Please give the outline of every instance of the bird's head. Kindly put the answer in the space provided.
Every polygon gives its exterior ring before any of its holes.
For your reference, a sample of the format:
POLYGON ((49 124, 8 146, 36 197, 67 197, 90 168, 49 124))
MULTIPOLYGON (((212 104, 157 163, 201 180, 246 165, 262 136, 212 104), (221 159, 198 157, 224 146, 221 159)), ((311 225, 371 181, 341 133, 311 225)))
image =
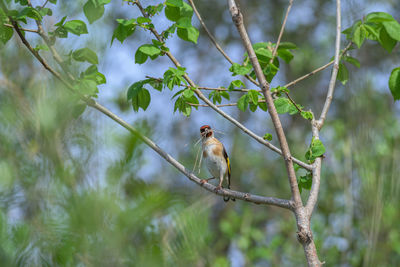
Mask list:
POLYGON ((200 127, 200 134, 202 138, 208 138, 213 136, 213 132, 210 126, 208 125, 204 125, 200 127))

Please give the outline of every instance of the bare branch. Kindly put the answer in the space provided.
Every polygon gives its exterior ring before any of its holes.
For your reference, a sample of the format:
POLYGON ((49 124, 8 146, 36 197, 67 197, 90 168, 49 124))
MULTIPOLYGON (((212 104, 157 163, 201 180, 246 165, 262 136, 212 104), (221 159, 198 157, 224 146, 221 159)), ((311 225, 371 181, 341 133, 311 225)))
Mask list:
MULTIPOLYGON (((41 22, 40 20, 35 20, 36 23, 38 28, 38 32, 48 47, 54 59, 59 65, 67 76, 67 77, 73 81, 74 79, 73 75, 72 74, 68 69, 61 57, 58 53, 54 47, 54 45, 50 42, 49 38, 45 32, 41 22)), ((27 0, 28 6, 33 7, 31 3, 31 0, 27 0)))
MULTIPOLYGON (((223 91, 227 91, 244 92, 249 92, 250 90, 254 90, 260 92, 262 91, 258 89, 231 89, 229 90, 226 88, 217 87, 219 88, 211 87, 209 87, 197 86, 198 89, 203 90, 208 90, 223 91)), ((157 78, 149 76, 145 76, 146 78, 156 80, 160 82, 164 81, 160 78, 157 78)), ((179 86, 188 88, 191 87, 190 85, 182 84, 179 85, 179 86)))
MULTIPOLYGON (((281 150, 259 136, 249 129, 247 128, 238 121, 220 109, 215 105, 198 89, 194 90, 194 91, 198 97, 218 113, 233 124, 260 143, 266 146, 272 150, 282 155, 282 151, 281 150)), ((166 54, 174 64, 175 66, 180 67, 181 65, 177 59, 168 51, 166 54)), ((306 169, 311 170, 312 166, 301 161, 296 159, 295 162, 300 166, 306 169)), ((191 87, 196 88, 196 84, 191 80, 187 74, 183 75, 183 77, 188 83, 191 87)), ((135 2, 144 17, 148 17, 148 16, 141 5, 139 0, 135 2)), ((150 28, 150 30, 156 38, 160 41, 162 41, 162 38, 154 28, 150 28)), ((290 159, 294 161, 294 158, 290 157, 290 159)), ((273 107, 275 111, 276 113, 275 107, 273 107)))
MULTIPOLYGON (((295 80, 290 82, 283 87, 285 87, 287 88, 294 85, 299 82, 317 73, 318 72, 323 70, 327 68, 334 63, 334 60, 333 60, 328 63, 318 68, 307 74, 300 77, 295 80)), ((341 58, 350 48, 352 44, 352 42, 350 42, 343 50, 339 58, 341 58)))
MULTIPOLYGON (((311 218, 314 208, 317 202, 320 185, 321 169, 322 161, 322 157, 318 157, 313 164, 312 179, 312 184, 307 202, 305 208, 307 215, 308 218, 311 218)), ((312 132, 313 138, 318 139, 319 139, 319 134, 318 125, 315 120, 316 119, 313 119, 312 124, 312 132)))
MULTIPOLYGON (((199 20, 201 25, 204 29, 206 31, 207 35, 213 44, 217 49, 225 58, 230 64, 234 64, 233 60, 230 58, 218 43, 215 38, 209 30, 205 24, 193 1, 194 0, 188 0, 192 7, 196 15, 199 20)), ((244 75, 247 79, 257 86, 259 86, 258 82, 252 78, 252 77, 247 74, 245 75, 244 75)))
POLYGON ((336 3, 337 3, 336 12, 336 23, 337 23, 336 27, 336 31, 335 52, 334 65, 332 71, 331 78, 329 83, 327 96, 322 110, 321 115, 317 123, 318 123, 318 127, 319 131, 321 129, 323 125, 331 103, 333 98, 333 95, 335 87, 336 80, 339 67, 339 57, 340 49, 341 27, 341 11, 340 0, 337 0, 336 3))
POLYGON ((267 82, 257 58, 248 35, 243 23, 243 17, 234 0, 228 0, 229 8, 234 23, 237 28, 242 40, 253 66, 255 73, 263 91, 266 101, 268 107, 268 111, 270 115, 275 128, 276 133, 282 150, 282 155, 284 159, 288 175, 293 200, 298 208, 302 207, 302 202, 298 186, 295 172, 293 166, 293 162, 285 134, 282 127, 278 114, 274 105, 270 90, 270 84, 267 82))
MULTIPOLYGON (((36 30, 28 29, 24 28, 20 28, 21 31, 27 32, 38 33, 38 31, 36 30)), ((5 24, 7 23, 3 24, 3 26, 11 28, 14 28, 14 26, 10 24, 5 24)))
POLYGON ((277 42, 274 48, 271 59, 270 58, 270 63, 272 63, 277 53, 277 51, 279 47, 281 40, 285 27, 288 17, 290 11, 293 4, 293 0, 290 0, 289 3, 282 25, 280 31, 277 42))
POLYGON ((41 7, 42 8, 44 8, 48 2, 50 0, 46 0, 41 7))
POLYGON ((209 38, 213 44, 217 49, 225 58, 228 61, 232 64, 234 63, 233 61, 226 53, 218 43, 215 38, 209 30, 205 24, 194 3, 193 0, 188 0, 193 9, 194 12, 199 20, 201 25, 204 29, 209 38))

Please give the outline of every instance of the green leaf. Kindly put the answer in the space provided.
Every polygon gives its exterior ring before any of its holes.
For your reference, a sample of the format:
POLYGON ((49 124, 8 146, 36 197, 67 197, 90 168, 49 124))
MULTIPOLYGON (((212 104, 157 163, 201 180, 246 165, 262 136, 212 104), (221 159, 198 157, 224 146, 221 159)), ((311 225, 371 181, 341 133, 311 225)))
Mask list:
POLYGON ((55 26, 63 26, 65 21, 67 17, 68 16, 64 16, 60 21, 55 24, 55 26))
POLYGON ((281 49, 297 49, 297 48, 296 44, 289 42, 281 42, 278 48, 278 52, 281 49))
POLYGON ((183 17, 179 19, 176 24, 179 28, 188 28, 192 26, 191 22, 191 18, 187 17, 183 17))
POLYGON ((98 84, 97 85, 106 83, 106 79, 104 75, 98 71, 97 66, 95 65, 90 65, 85 71, 81 73, 80 78, 85 79, 89 79, 94 81, 98 84))
POLYGON ((385 28, 382 28, 379 35, 379 39, 378 40, 380 44, 381 44, 384 49, 390 53, 391 53, 397 42, 397 41, 390 37, 385 28))
POLYGON ((391 38, 395 40, 400 41, 400 25, 397 21, 393 20, 394 21, 388 21, 382 22, 382 24, 386 30, 386 31, 391 38))
POLYGON ((146 61, 149 56, 151 59, 155 59, 156 58, 160 55, 161 51, 157 46, 150 44, 146 44, 139 47, 135 54, 135 63, 142 64, 146 61))
POLYGON ((1 41, 4 45, 5 44, 12 38, 13 34, 13 29, 5 26, 4 27, 2 23, 0 26, 0 43, 1 41))
POLYGON ((274 104, 278 114, 281 114, 288 113, 290 109, 291 105, 290 101, 286 98, 281 97, 274 100, 274 104))
POLYGON ((197 44, 198 36, 199 38, 199 33, 198 29, 192 26, 185 28, 178 28, 177 30, 177 34, 182 40, 190 42, 197 44))
POLYGON ((247 108, 249 104, 249 96, 247 94, 242 96, 238 99, 237 106, 240 110, 244 112, 247 108))
POLYGON ((352 39, 355 44, 360 48, 365 39, 367 33, 365 28, 363 24, 360 25, 360 26, 356 28, 354 32, 353 39, 352 39))
POLYGON ((162 91, 162 81, 161 81, 154 79, 149 79, 148 84, 149 84, 155 89, 159 91, 162 91))
POLYGON ((64 25, 64 27, 67 31, 79 36, 79 35, 88 33, 86 25, 83 21, 79 20, 70 20, 72 21, 67 21, 64 25))
POLYGON ((141 108, 145 111, 149 105, 151 98, 149 91, 147 89, 143 88, 144 82, 145 81, 140 81, 131 85, 128 90, 127 95, 127 99, 132 101, 132 106, 135 112, 138 112, 139 108, 141 108))
POLYGON ((167 5, 165 9, 165 14, 168 20, 176 22, 177 21, 180 19, 180 9, 178 7, 172 6, 167 5))
POLYGON ((87 79, 83 79, 85 80, 81 80, 75 87, 76 90, 85 95, 95 96, 98 93, 97 84, 95 81, 87 79))
POLYGON ((142 17, 138 17, 137 19, 137 23, 139 24, 150 23, 151 21, 151 19, 150 18, 142 17))
POLYGON ((86 61, 92 64, 98 64, 98 58, 95 52, 88 48, 84 48, 76 50, 72 53, 72 56, 74 60, 83 62, 86 61))
POLYGON ((52 10, 49 8, 42 8, 41 6, 37 6, 36 9, 42 17, 47 16, 47 15, 50 16, 52 15, 52 10))
POLYGON ((263 137, 264 141, 265 140, 271 141, 272 139, 272 134, 268 133, 266 133, 263 137))
POLYGON ((168 0, 165 2, 167 6, 169 6, 182 7, 183 5, 183 1, 181 0, 168 0))
POLYGON ((312 162, 318 157, 322 156, 325 152, 325 148, 322 142, 318 139, 315 139, 314 136, 308 150, 305 156, 308 161, 312 162))
POLYGON ((172 4, 167 1, 166 3, 165 14, 168 20, 175 22, 184 17, 192 18, 193 12, 193 10, 191 6, 185 2, 181 1, 179 2, 183 5, 178 5, 179 1, 173 4, 172 4))
POLYGON ((38 10, 35 9, 31 7, 26 7, 19 13, 18 17, 20 18, 23 17, 27 17, 31 18, 35 20, 42 20, 42 17, 38 10))
POLYGON ((103 16, 105 10, 104 5, 95 5, 93 2, 93 0, 88 0, 83 7, 83 9, 84 13, 90 24, 99 19, 103 16))
POLYGON ((38 44, 34 49, 37 51, 41 50, 48 51, 49 51, 49 50, 48 46, 43 44, 41 45, 38 44))
POLYGON ((182 94, 184 97, 189 99, 190 98, 194 95, 194 91, 190 88, 188 88, 184 90, 182 94))
POLYGON ((312 185, 312 174, 310 173, 308 173, 304 176, 300 176, 300 178, 298 180, 298 186, 301 193, 302 189, 310 190, 312 185))
POLYGON ((389 87, 393 97, 395 101, 398 100, 400 100, 400 67, 396 67, 398 68, 393 69, 390 76, 389 81, 389 87))
POLYGON ((157 46, 149 44, 146 44, 141 46, 137 49, 140 51, 144 54, 145 54, 151 57, 157 55, 159 55, 161 51, 157 46))
POLYGON ((57 0, 51 0, 48 2, 55 4, 57 3, 57 0))
POLYGON ((294 57, 292 53, 288 50, 282 49, 283 50, 279 49, 278 48, 278 52, 277 53, 279 57, 283 59, 286 63, 290 63, 290 62, 294 57))
POLYGON ((114 30, 112 38, 111 43, 112 44, 115 38, 122 43, 127 37, 134 33, 135 30, 137 25, 136 20, 134 19, 127 20, 123 19, 117 19, 118 25, 116 29, 114 30))
POLYGON ((308 120, 312 120, 313 119, 313 115, 312 112, 308 111, 302 111, 301 114, 302 117, 308 120))
POLYGON ((233 63, 231 67, 228 69, 232 72, 232 76, 240 75, 244 75, 248 74, 251 70, 252 66, 250 65, 246 66, 242 66, 237 63, 233 63))
POLYGON ((228 88, 228 90, 231 90, 236 88, 245 87, 245 84, 240 80, 235 80, 231 82, 228 88))
POLYGON ((257 106, 258 102, 259 91, 258 93, 256 90, 250 90, 248 93, 249 96, 251 101, 253 101, 251 102, 257 106))
POLYGON ((259 61, 264 63, 268 63, 272 57, 272 53, 269 49, 262 47, 255 50, 255 52, 257 57, 259 61))
POLYGON ((350 63, 351 64, 352 64, 358 68, 360 68, 360 63, 356 58, 349 56, 344 56, 343 58, 345 61, 350 63))
POLYGON ((259 102, 258 105, 258 107, 264 111, 267 111, 268 110, 267 105, 264 98, 260 99, 264 101, 263 102, 259 102))
POLYGON ((337 76, 337 79, 344 85, 346 84, 349 78, 349 73, 347 68, 343 63, 339 63, 339 68, 337 76))
POLYGON ((249 104, 249 108, 251 112, 255 112, 256 111, 258 106, 257 105, 252 103, 251 101, 249 104))
POLYGON ((389 21, 393 21, 394 19, 390 14, 383 12, 372 12, 367 15, 365 19, 366 22, 379 23, 389 21))
POLYGON ((228 100, 230 100, 230 96, 228 92, 226 91, 220 91, 221 96, 228 100))
POLYGON ((364 26, 367 32, 366 38, 371 39, 369 40, 377 41, 379 38, 379 32, 382 27, 379 25, 371 23, 365 23, 364 26))

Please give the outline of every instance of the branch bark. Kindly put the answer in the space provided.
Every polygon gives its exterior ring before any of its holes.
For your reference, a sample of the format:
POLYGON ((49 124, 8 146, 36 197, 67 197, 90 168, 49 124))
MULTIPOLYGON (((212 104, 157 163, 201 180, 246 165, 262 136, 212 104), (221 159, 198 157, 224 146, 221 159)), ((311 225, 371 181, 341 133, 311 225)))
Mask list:
POLYGON ((237 28, 253 66, 255 72, 266 100, 269 113, 273 122, 282 150, 283 159, 284 158, 293 199, 295 205, 293 211, 295 215, 298 229, 297 236, 299 241, 303 246, 307 261, 309 266, 321 266, 321 263, 318 258, 317 252, 310 227, 310 220, 306 210, 302 203, 297 181, 289 148, 280 120, 276 111, 270 91, 270 85, 266 80, 256 56, 246 30, 243 23, 243 17, 234 0, 228 0, 229 8, 234 23, 237 28))
POLYGON ((327 96, 324 105, 319 119, 317 123, 317 124, 319 131, 322 127, 326 118, 330 105, 332 101, 339 67, 340 40, 341 38, 341 7, 340 0, 336 0, 336 24, 337 22, 336 31, 335 52, 334 65, 332 71, 331 78, 329 83, 327 96))

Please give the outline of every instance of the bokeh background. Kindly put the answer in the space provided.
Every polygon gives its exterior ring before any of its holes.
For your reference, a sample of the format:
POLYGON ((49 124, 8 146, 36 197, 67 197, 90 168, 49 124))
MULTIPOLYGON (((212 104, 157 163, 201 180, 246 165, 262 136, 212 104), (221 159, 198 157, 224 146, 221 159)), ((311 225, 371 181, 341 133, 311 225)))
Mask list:
MULTIPOLYGON (((43 69, 14 36, 0 51, 0 266, 297 266, 306 266, 303 249, 296 239, 295 221, 290 211, 242 202, 228 203, 190 182, 134 136, 99 112, 88 108, 79 116, 69 93, 43 69)), ((400 266, 400 214, 398 210, 400 199, 400 104, 394 102, 388 88, 388 79, 392 68, 400 66, 400 49, 398 45, 390 55, 381 47, 367 40, 360 50, 350 51, 350 55, 359 58, 362 68, 349 67, 351 79, 344 85, 338 83, 327 122, 320 135, 327 150, 323 164, 319 201, 312 219, 312 228, 320 259, 328 266, 400 266)), ((137 8, 118 0, 113 0, 106 8, 104 18, 88 26, 89 34, 57 40, 56 47, 63 56, 71 50, 88 46, 97 52, 100 60, 99 71, 106 75, 107 84, 100 86, 99 101, 150 137, 161 147, 178 159, 188 168, 193 168, 197 151, 198 128, 206 123, 223 133, 216 135, 225 145, 232 160, 232 189, 264 195, 290 199, 290 191, 282 159, 250 138, 210 109, 201 107, 188 118, 173 111, 172 91, 151 91, 152 101, 147 111, 134 113, 126 98, 127 87, 147 76, 159 77, 173 64, 163 57, 140 66, 133 62, 136 48, 152 39, 151 33, 138 30, 121 45, 117 40, 110 46, 112 33, 118 18, 132 18, 139 15, 137 8)), ((334 54, 335 1, 306 0, 294 2, 283 38, 298 45, 294 59, 289 65, 282 62, 281 69, 271 85, 282 85, 327 63, 334 54)), ((177 38, 169 39, 167 44, 195 82, 203 86, 227 86, 234 79, 228 70, 229 64, 210 43, 201 28, 198 45, 186 43, 177 38)), ((288 1, 240 1, 251 40, 255 42, 276 41, 288 1)), ((224 1, 195 1, 206 23, 229 55, 237 62, 243 59, 243 48, 224 1)), ((317 114, 321 111, 331 70, 325 70, 291 88, 291 95, 296 101, 317 114)), ((394 0, 372 1, 351 0, 342 2, 343 30, 373 10, 387 12, 400 22, 400 2, 394 0)), ((282 119, 293 154, 302 160, 311 138, 310 124, 298 115, 282 115, 282 119)), ((224 107, 226 111, 258 134, 274 133, 267 112, 241 112, 235 107, 224 107)), ((66 13, 69 18, 87 21, 82 12, 83 1, 59 1, 58 5, 47 4, 53 11, 53 16, 45 19, 45 28, 50 29, 66 13)), ((160 32, 171 24, 160 14, 155 20, 156 27, 160 32)), ((34 33, 26 33, 27 39, 35 45, 42 43, 34 33)), ((88 66, 81 64, 72 67, 77 74, 88 66)), ((203 168, 199 176, 206 178, 210 174, 203 168)), ((55 66, 48 51, 42 54, 55 66)), ((45 0, 33 0, 33 5, 41 5, 45 0)), ((154 4, 158 1, 142 1, 143 5, 154 4)), ((241 95, 231 95, 232 103, 241 95)), ((27 28, 36 26, 31 22, 27 28)))

